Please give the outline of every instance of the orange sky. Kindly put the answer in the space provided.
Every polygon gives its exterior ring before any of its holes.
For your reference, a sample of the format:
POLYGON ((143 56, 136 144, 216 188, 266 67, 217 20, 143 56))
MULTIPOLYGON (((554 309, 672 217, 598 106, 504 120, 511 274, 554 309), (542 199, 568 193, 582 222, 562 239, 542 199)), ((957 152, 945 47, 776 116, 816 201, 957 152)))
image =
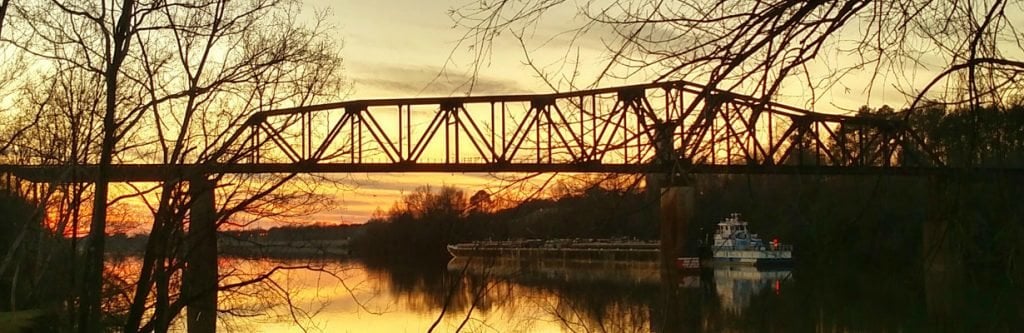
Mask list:
MULTIPOLYGON (((408 0, 386 1, 338 1, 306 0, 307 5, 320 9, 329 8, 333 14, 331 21, 337 28, 344 45, 345 73, 354 86, 349 99, 422 97, 427 96, 458 96, 466 94, 472 55, 464 49, 454 49, 464 30, 455 29, 446 11, 460 3, 453 1, 424 1, 408 0)), ((495 189, 504 182, 488 174, 353 174, 340 176, 356 186, 354 190, 337 192, 336 197, 341 206, 308 217, 310 222, 330 222, 361 223, 368 219, 378 207, 386 211, 403 193, 410 192, 419 186, 428 185, 436 188, 445 185, 460 187, 471 193, 481 189, 495 189)), ((509 41, 497 44, 489 65, 480 72, 473 95, 519 93, 546 93, 552 91, 522 63, 520 48, 509 41)), ((590 56, 594 65, 600 63, 599 49, 593 49, 590 56)))
MULTIPOLYGON (((329 9, 330 24, 336 28, 337 38, 342 41, 346 75, 353 86, 345 99, 386 98, 464 95, 470 91, 466 84, 472 77, 473 54, 466 43, 458 43, 467 31, 455 26, 449 10, 474 0, 451 1, 394 0, 382 1, 341 0, 303 0, 309 15, 316 9, 329 9)), ((469 193, 484 189, 496 189, 504 183, 492 175, 477 174, 434 173, 430 174, 348 174, 335 176, 350 184, 353 188, 333 193, 338 205, 299 219, 309 222, 358 223, 366 221, 378 208, 386 210, 400 197, 423 185, 454 185, 469 193)), ((568 47, 570 37, 559 34, 581 22, 572 2, 549 12, 537 27, 529 32, 527 46, 530 56, 546 73, 558 78, 571 77, 574 70, 579 76, 579 82, 589 84, 603 67, 608 59, 605 47, 612 35, 598 28, 582 36, 568 47), (564 64, 567 57, 579 60, 579 67, 564 64)), ((517 41, 506 35, 496 40, 475 76, 476 84, 471 92, 475 95, 517 93, 546 93, 552 90, 525 63, 524 53, 517 41)), ((907 98, 892 87, 896 83, 885 77, 879 78, 870 90, 863 89, 869 75, 865 72, 851 74, 844 83, 829 91, 819 91, 815 111, 829 113, 843 113, 864 106, 878 107, 886 104, 899 108, 906 105, 907 98)), ((785 86, 777 100, 798 107, 809 108, 810 97, 801 85, 785 86)), ((844 58, 833 51, 823 50, 819 60, 809 66, 811 72, 844 64, 844 58)), ((656 69, 622 79, 603 79, 601 87, 649 82, 656 69)), ((910 80, 927 83, 932 77, 926 69, 910 80)), ((137 205, 130 211, 142 213, 138 219, 146 221, 144 206, 137 205)), ((559 90, 568 87, 563 79, 558 80, 559 90)), ((260 225, 264 226, 277 224, 272 221, 260 225)))
MULTIPOLYGON (((346 74, 354 85, 350 99, 465 95, 467 89, 464 83, 468 80, 472 55, 465 47, 455 48, 465 31, 454 27, 447 11, 469 1, 432 1, 410 0, 376 1, 346 0, 340 1, 306 0, 307 5, 319 8, 328 8, 333 12, 332 21, 337 27, 344 42, 346 74)), ((348 223, 365 221, 378 206, 386 210, 401 194, 423 185, 440 186, 444 184, 459 186, 470 192, 498 184, 485 175, 435 174, 348 175, 359 187, 353 191, 344 191, 337 194, 341 206, 309 218, 318 221, 343 221, 348 223)), ((473 95, 512 93, 545 93, 551 91, 524 62, 523 52, 517 42, 509 38, 496 40, 487 65, 480 71, 473 95)), ((542 42, 563 31, 575 20, 571 5, 548 14, 548 19, 537 27, 532 57, 554 73, 565 56, 566 37, 557 37, 542 47, 542 42)), ((904 104, 904 96, 883 88, 874 91, 871 102, 861 90, 839 90, 829 93, 819 105, 836 112, 838 108, 855 109, 861 105, 904 104)), ((582 75, 581 82, 588 82, 606 60, 602 38, 598 33, 583 36, 578 48, 582 75)), ((808 100, 799 89, 790 89, 789 102, 799 106, 808 100)), ((647 82, 645 78, 639 75, 630 80, 604 80, 602 86, 647 82)))
MULTIPOLYGON (((433 1, 411 0, 376 1, 350 0, 335 1, 305 0, 308 15, 315 9, 329 9, 332 14, 329 19, 342 41, 346 75, 354 86, 347 99, 388 98, 465 95, 468 91, 467 81, 471 78, 473 53, 457 43, 466 31, 456 27, 448 14, 450 9, 472 1, 433 1)), ((488 175, 443 174, 353 174, 336 176, 352 184, 355 188, 334 193, 339 205, 302 219, 306 222, 335 223, 363 223, 378 207, 385 210, 403 194, 423 185, 438 187, 445 185, 457 186, 471 193, 481 189, 500 186, 501 182, 488 175)), ((568 37, 559 34, 580 20, 573 14, 575 4, 552 10, 534 31, 528 46, 532 59, 549 73, 561 73, 560 77, 569 77, 574 69, 579 71, 579 82, 589 83, 607 60, 604 46, 611 35, 598 29, 577 39, 573 49, 567 51, 568 37), (563 67, 567 55, 579 59, 579 68, 563 67)), ((551 91, 531 68, 525 65, 523 51, 513 38, 499 38, 493 45, 492 52, 476 76, 477 83, 471 94, 482 95, 514 93, 547 93, 551 91)), ((906 104, 906 97, 894 90, 893 83, 881 77, 870 92, 855 84, 867 81, 868 73, 855 73, 847 79, 848 84, 820 93, 815 111, 837 113, 855 109, 862 105, 879 106, 883 104, 901 106, 906 104)), ((801 86, 784 87, 780 102, 806 107, 811 99, 801 86)), ((648 82, 653 72, 634 75, 627 79, 604 79, 600 85, 609 86, 648 82)), ((823 52, 822 59, 810 67, 826 68, 842 62, 842 57, 823 52)), ((921 75, 915 81, 928 81, 930 75, 921 75)))

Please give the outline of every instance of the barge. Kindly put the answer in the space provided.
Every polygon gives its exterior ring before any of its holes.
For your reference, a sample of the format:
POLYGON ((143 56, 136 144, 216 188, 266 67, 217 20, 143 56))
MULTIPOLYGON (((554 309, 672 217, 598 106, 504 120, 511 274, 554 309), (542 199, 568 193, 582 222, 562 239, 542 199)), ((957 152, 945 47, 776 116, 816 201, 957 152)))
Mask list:
POLYGON ((501 241, 486 241, 454 244, 446 246, 448 251, 453 257, 501 257, 525 259, 601 260, 624 261, 651 261, 658 260, 660 251, 658 241, 603 239, 558 239, 556 240, 523 240, 501 241))

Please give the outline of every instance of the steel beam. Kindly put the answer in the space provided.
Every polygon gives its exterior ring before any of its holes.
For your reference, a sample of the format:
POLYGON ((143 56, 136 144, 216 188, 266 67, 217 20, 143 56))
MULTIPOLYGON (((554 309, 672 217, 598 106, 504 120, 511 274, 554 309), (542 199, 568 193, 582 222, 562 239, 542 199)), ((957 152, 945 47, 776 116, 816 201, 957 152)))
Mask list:
MULTIPOLYGON (((158 181, 198 174, 256 174, 327 173, 556 173, 646 173, 669 172, 669 167, 644 164, 586 163, 571 164, 549 163, 486 164, 478 163, 447 164, 443 163, 365 163, 357 164, 335 163, 321 164, 307 163, 223 164, 191 165, 127 164, 111 166, 111 182, 135 182, 158 181)), ((912 176, 946 175, 976 178, 999 177, 1024 177, 1024 169, 1010 168, 893 167, 865 166, 806 166, 784 165, 689 165, 684 168, 691 174, 794 174, 817 175, 879 175, 912 176)), ((65 166, 0 165, 0 173, 11 174, 19 178, 36 182, 68 183, 75 179, 79 182, 91 182, 97 170, 96 165, 82 165, 74 168, 74 178, 65 166)))

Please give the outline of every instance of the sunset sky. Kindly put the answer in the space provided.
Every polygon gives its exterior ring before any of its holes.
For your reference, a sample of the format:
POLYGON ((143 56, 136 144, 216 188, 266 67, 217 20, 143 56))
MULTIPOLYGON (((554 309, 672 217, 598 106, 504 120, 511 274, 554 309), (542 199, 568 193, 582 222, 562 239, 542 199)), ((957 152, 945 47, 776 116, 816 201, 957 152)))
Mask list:
MULTIPOLYGON (((306 4, 308 13, 313 8, 330 10, 330 23, 334 25, 343 43, 342 53, 346 62, 345 73, 353 86, 346 99, 390 98, 465 95, 469 90, 467 83, 472 76, 473 52, 466 43, 458 44, 466 29, 457 27, 448 12, 467 1, 433 1, 399 0, 378 2, 349 0, 337 1, 309 0, 306 4)), ((344 177, 356 186, 355 190, 338 192, 339 207, 309 217, 309 222, 346 223, 362 223, 379 207, 385 210, 403 194, 423 185, 454 185, 471 193, 481 189, 501 184, 489 175, 441 174, 381 174, 367 175, 353 174, 344 177)), ((560 34, 578 21, 572 10, 576 5, 571 3, 548 14, 547 19, 531 31, 533 38, 528 46, 534 59, 549 73, 571 73, 573 68, 559 67, 561 60, 578 57, 581 76, 577 82, 592 83, 595 72, 608 61, 604 46, 610 35, 601 36, 599 31, 584 35, 569 49, 568 37, 560 34)), ((481 95, 513 93, 545 93, 551 91, 525 63, 524 52, 516 40, 504 36, 496 41, 486 62, 480 69, 472 95, 481 95)), ((863 89, 832 89, 815 105, 818 112, 847 112, 865 104, 876 106, 884 104, 904 105, 906 98, 892 89, 883 78, 869 100, 863 89)), ((800 88, 789 88, 780 99, 784 102, 806 107, 808 100, 800 88)), ((606 79, 599 83, 601 87, 647 82, 650 76, 641 74, 627 79, 606 79)), ((838 59, 826 59, 824 63, 842 61, 838 59)))
MULTIPOLYGON (((473 55, 465 46, 459 47, 458 42, 466 30, 453 28, 454 24, 447 12, 459 2, 402 0, 381 2, 344 0, 346 1, 310 1, 310 6, 331 9, 331 21, 336 27, 344 46, 342 52, 346 62, 345 72, 354 87, 347 99, 394 98, 436 96, 459 96, 467 93, 473 55)), ((419 186, 429 185, 435 188, 444 185, 456 186, 471 193, 480 189, 493 188, 502 184, 500 180, 485 174, 355 174, 344 177, 357 186, 355 190, 338 192, 337 197, 341 206, 310 217, 310 221, 356 223, 364 222, 378 207, 386 211, 395 200, 419 186)), ((482 69, 473 90, 474 95, 551 92, 527 65, 523 64, 522 51, 514 41, 507 41, 495 45, 489 65, 482 69)), ((589 49, 594 65, 600 64, 600 49, 589 49)), ((544 50, 547 57, 560 56, 555 50, 544 50)))

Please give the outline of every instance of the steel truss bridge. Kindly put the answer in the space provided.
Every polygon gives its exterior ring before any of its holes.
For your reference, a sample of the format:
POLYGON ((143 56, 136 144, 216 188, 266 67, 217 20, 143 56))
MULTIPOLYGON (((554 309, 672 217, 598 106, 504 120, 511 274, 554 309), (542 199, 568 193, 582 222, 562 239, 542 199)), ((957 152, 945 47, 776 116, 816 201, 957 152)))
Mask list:
MULTIPOLYGON (((112 181, 154 181, 183 174, 410 172, 567 172, 646 173, 677 171, 692 173, 766 173, 887 174, 939 172, 944 165, 913 130, 899 120, 824 114, 683 81, 672 81, 564 93, 462 97, 359 100, 257 112, 241 125, 207 162, 181 165, 149 164, 120 164, 111 166, 112 181)), ((51 180, 68 175, 67 166, 3 165, 0 170, 31 180, 51 180)), ((76 179, 91 179, 98 168, 94 165, 75 166, 76 179)))

